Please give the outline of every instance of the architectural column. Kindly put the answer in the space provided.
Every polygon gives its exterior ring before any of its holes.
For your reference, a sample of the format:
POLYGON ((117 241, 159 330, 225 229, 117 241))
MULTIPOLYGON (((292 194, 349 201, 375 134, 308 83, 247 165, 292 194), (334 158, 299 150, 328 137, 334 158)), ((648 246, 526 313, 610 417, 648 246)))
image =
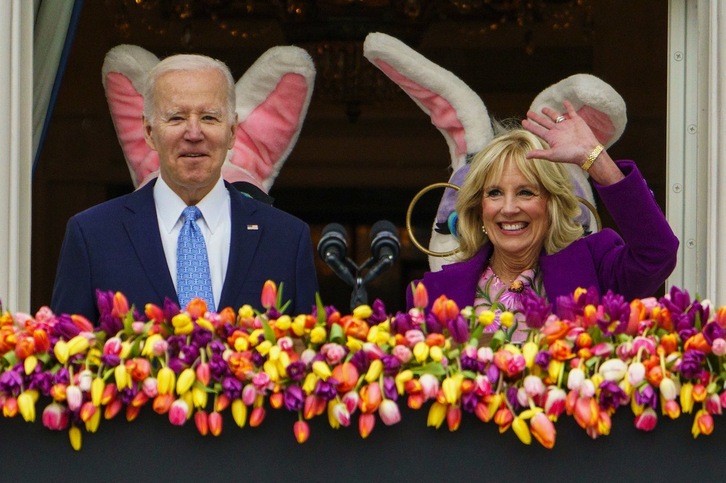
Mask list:
POLYGON ((0 10, 0 145, 4 147, 5 153, 0 163, 0 294, 4 309, 15 311, 29 311, 30 300, 31 220, 32 124, 32 70, 33 48, 33 2, 22 0, 6 0, 0 10))

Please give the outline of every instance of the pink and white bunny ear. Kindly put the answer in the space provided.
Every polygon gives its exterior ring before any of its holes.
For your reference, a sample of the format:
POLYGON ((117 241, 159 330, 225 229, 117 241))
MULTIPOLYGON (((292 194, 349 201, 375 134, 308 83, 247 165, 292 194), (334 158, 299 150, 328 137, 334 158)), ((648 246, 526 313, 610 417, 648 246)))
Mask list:
MULTIPOLYGON (((549 87, 540 93, 533 101, 530 110, 541 113, 542 108, 548 107, 559 112, 564 110, 564 100, 570 101, 577 112, 587 123, 602 144, 609 147, 619 139, 623 132, 627 123, 625 100, 609 84, 594 76, 587 74, 575 74, 549 87)), ((589 183, 587 174, 577 166, 568 163, 567 167, 573 180, 573 186, 576 194, 590 203, 592 207, 596 206, 592 188, 589 183)), ((597 230, 597 220, 589 207, 583 205, 582 214, 577 220, 582 224, 586 231, 593 232, 597 230)))
POLYGON ((140 47, 132 45, 120 45, 113 48, 106 54, 102 70, 102 80, 115 129, 135 188, 140 186, 157 175, 159 167, 159 154, 150 148, 145 141, 142 117, 143 109, 143 88, 147 74, 159 61, 157 57, 140 47))
MULTIPOLYGON (((364 56, 403 89, 425 113, 429 115, 434 126, 441 132, 449 147, 452 174, 449 182, 458 186, 462 184, 469 166, 468 157, 482 149, 493 139, 494 131, 489 114, 481 98, 466 84, 451 72, 432 62, 397 39, 381 33, 370 33, 364 43, 364 56)), ((440 254, 454 253, 458 247, 458 241, 451 231, 453 220, 457 191, 451 188, 446 188, 438 207, 429 243, 429 251, 440 254)), ((454 261, 455 254, 447 256, 429 255, 430 270, 439 270, 445 264, 454 261)))
POLYGON ((487 109, 479 96, 467 85, 451 72, 432 62, 397 39, 382 33, 370 33, 366 38, 364 44, 364 56, 404 90, 424 112, 430 116, 432 123, 443 135, 449 147, 452 171, 456 171, 466 163, 467 154, 476 153, 486 145, 493 137, 493 129, 487 109))
POLYGON ((577 74, 564 79, 542 91, 533 101, 530 110, 541 113, 542 108, 547 107, 560 111, 564 110, 563 102, 568 99, 578 113, 587 123, 601 143, 608 148, 618 140, 624 131, 627 123, 626 108, 625 102, 618 92, 611 86, 597 77, 587 74, 577 74))
POLYGON ((243 181, 250 182, 267 193, 298 139, 313 91, 315 75, 314 63, 306 50, 292 46, 278 46, 268 50, 253 64, 236 84, 236 90, 238 123, 235 142, 231 154, 223 166, 223 178, 230 182, 243 181))

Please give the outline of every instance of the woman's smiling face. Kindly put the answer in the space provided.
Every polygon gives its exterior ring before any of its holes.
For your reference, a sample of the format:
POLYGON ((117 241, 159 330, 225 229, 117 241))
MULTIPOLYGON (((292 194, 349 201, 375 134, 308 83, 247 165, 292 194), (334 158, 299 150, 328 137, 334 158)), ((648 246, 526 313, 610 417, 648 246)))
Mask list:
POLYGON ((547 206, 548 194, 541 185, 530 182, 522 173, 514 162, 507 160, 504 165, 501 177, 497 182, 484 186, 482 201, 482 219, 487 235, 495 250, 503 255, 519 259, 531 257, 536 259, 542 248, 550 226, 547 206))

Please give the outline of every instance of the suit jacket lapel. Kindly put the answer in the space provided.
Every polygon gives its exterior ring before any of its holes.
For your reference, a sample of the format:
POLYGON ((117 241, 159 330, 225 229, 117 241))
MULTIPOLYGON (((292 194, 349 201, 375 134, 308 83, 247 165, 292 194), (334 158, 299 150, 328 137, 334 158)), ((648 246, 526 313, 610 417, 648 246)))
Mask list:
POLYGON ((219 305, 220 309, 230 306, 236 309, 237 297, 244 284, 253 261, 256 250, 261 238, 264 227, 262 220, 258 220, 254 215, 257 210, 254 202, 250 201, 237 192, 231 185, 225 183, 230 194, 231 224, 231 233, 229 261, 219 305))
POLYGON ((146 276, 161 300, 167 297, 178 303, 178 299, 169 270, 161 241, 153 195, 153 186, 156 181, 152 181, 129 197, 126 207, 128 211, 123 223, 128 234, 132 247, 140 261, 143 273, 138 276, 146 276))

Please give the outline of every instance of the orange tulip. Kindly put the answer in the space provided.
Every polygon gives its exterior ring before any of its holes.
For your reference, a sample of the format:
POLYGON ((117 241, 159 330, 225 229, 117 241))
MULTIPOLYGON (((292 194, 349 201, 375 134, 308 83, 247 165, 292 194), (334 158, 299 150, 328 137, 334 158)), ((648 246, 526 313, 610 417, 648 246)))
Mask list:
POLYGON ((308 424, 304 421, 300 420, 295 422, 293 427, 293 431, 296 439, 298 443, 303 443, 307 441, 309 437, 310 431, 308 424))
POLYGON ((538 412, 530 419, 530 429, 532 434, 538 442, 548 449, 550 449, 554 447, 556 436, 556 432, 553 422, 542 412, 538 412))
POLYGON ((277 299, 277 288, 275 283, 271 280, 267 280, 264 284, 262 289, 261 296, 261 304, 265 309, 269 309, 275 306, 277 299))
POLYGON ((346 393, 355 387, 359 378, 359 374, 355 365, 350 362, 345 362, 334 367, 332 371, 332 377, 340 382, 336 389, 342 394, 346 393))

